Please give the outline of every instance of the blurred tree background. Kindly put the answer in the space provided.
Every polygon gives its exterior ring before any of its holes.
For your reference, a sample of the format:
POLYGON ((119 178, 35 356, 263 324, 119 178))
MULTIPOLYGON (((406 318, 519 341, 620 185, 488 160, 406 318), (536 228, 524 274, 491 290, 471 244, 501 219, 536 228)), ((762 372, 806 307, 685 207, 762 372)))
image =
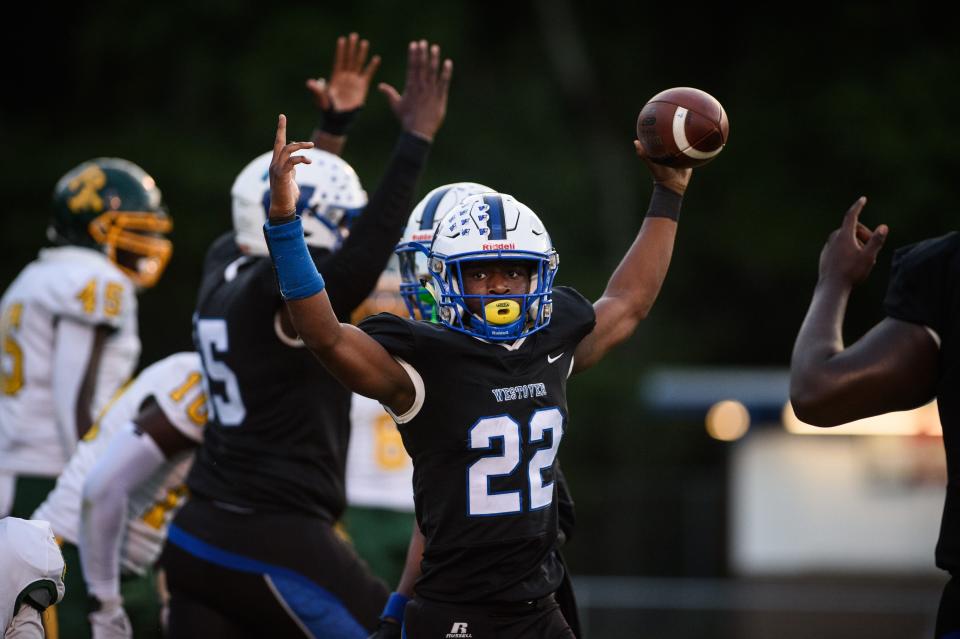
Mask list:
MULTIPOLYGON (((0 188, 4 203, 0 226, 0 285, 5 287, 43 245, 53 183, 71 167, 93 156, 121 156, 139 163, 156 178, 175 223, 175 256, 163 280, 141 298, 142 365, 191 346, 190 319, 203 254, 210 241, 230 226, 230 185, 244 164, 270 147, 277 112, 287 113, 293 137, 308 138, 317 116, 303 81, 328 74, 336 36, 357 30, 384 59, 376 78, 402 88, 406 43, 423 37, 439 43, 456 64, 447 120, 439 134, 417 196, 442 183, 471 179, 513 194, 542 215, 563 258, 559 279, 595 299, 640 224, 650 190, 650 176, 631 152, 636 115, 649 96, 670 86, 695 86, 716 95, 731 117, 731 142, 716 162, 695 172, 685 203, 673 266, 654 313, 625 347, 571 385, 572 421, 561 456, 579 506, 579 530, 569 552, 575 572, 725 575, 725 445, 707 438, 700 421, 668 420, 646 413, 636 394, 643 371, 655 365, 785 365, 815 281, 819 247, 857 195, 869 195, 865 224, 889 223, 891 234, 873 277, 854 297, 846 333, 854 338, 878 319, 892 248, 959 227, 952 196, 958 164, 958 40, 948 20, 930 8, 858 2, 820 9, 796 4, 788 21, 780 10, 734 17, 722 5, 704 10, 685 3, 588 3, 583 1, 378 3, 204 2, 132 3, 109 1, 38 7, 32 19, 8 21, 4 28, 5 92, 0 113, 0 188)), ((374 89, 343 154, 373 191, 399 129, 383 98, 374 89)))

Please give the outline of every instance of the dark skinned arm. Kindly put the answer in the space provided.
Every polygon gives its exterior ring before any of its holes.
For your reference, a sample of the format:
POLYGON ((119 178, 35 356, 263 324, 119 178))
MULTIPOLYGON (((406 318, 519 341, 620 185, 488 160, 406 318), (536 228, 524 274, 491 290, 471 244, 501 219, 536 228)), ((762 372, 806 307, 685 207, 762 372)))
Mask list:
MULTIPOLYGON (((603 294, 594 304, 597 325, 579 344, 575 352, 574 373, 590 368, 599 362, 608 352, 631 336, 639 324, 649 313, 660 291, 671 260, 678 222, 664 217, 646 217, 634 242, 612 275, 603 294)), ((653 175, 655 184, 683 196, 692 174, 692 169, 674 169, 653 163, 646 158, 642 146, 635 140, 636 153, 644 160, 653 175)))
POLYGON ((851 346, 845 348, 842 336, 842 327, 848 301, 853 288, 868 277, 889 231, 884 224, 871 231, 857 220, 867 200, 862 196, 847 211, 841 228, 831 234, 820 256, 820 275, 811 304, 797 338, 792 355, 790 397, 798 419, 819 426, 832 426, 893 411, 912 409, 928 402, 935 396, 939 349, 931 336, 922 325, 890 318, 884 319, 851 346))
POLYGON ((156 444, 166 459, 170 459, 181 452, 197 448, 198 444, 186 436, 170 422, 157 402, 151 398, 145 404, 133 421, 139 430, 148 435, 156 444))
POLYGON ((78 442, 88 432, 95 420, 93 405, 99 368, 105 344, 113 330, 110 326, 100 325, 96 327, 91 355, 77 397, 75 409, 75 423, 78 442))
POLYGON ((395 591, 411 599, 414 594, 414 586, 421 573, 421 563, 425 546, 425 538, 419 528, 418 524, 414 522, 413 529, 403 572, 395 591))
MULTIPOLYGON (((425 543, 425 539, 416 523, 414 523, 413 529, 403 572, 395 592, 401 594, 409 599, 414 597, 414 585, 421 573, 421 564, 425 543)), ((368 639, 399 639, 402 633, 401 628, 401 620, 390 617, 381 617, 381 621, 377 629, 368 639)))
MULTIPOLYGON (((285 302, 293 327, 306 346, 339 381, 350 390, 379 401, 399 415, 405 413, 413 404, 416 394, 414 385, 404 368, 374 339, 356 327, 339 322, 330 303, 328 293, 324 290, 305 299, 285 302)), ((300 193, 295 180, 295 165, 310 162, 307 157, 292 155, 299 150, 313 147, 311 142, 298 142, 286 143, 286 118, 282 114, 279 118, 273 156, 269 172, 272 198, 269 214, 271 224, 281 224, 290 220, 300 193)))

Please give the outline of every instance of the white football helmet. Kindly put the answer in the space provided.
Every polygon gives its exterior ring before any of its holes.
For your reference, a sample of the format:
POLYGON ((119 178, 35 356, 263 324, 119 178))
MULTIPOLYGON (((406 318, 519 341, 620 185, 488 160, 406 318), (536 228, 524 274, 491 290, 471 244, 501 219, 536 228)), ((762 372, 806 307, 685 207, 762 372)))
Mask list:
POLYGON ((552 286, 560 259, 540 218, 528 207, 507 194, 486 193, 468 196, 442 219, 432 242, 429 258, 429 267, 434 296, 438 303, 440 322, 455 330, 492 341, 510 341, 526 336, 543 328, 549 323, 552 312, 552 286), (498 261, 531 261, 530 289, 527 293, 501 298, 489 295, 465 295, 462 275, 462 264, 481 260, 498 261), (471 297, 479 300, 485 316, 481 317, 468 310, 467 301, 471 297))
MULTIPOLYGON (((296 210, 301 217, 307 245, 336 250, 349 233, 349 227, 367 204, 367 196, 351 166, 339 157, 319 149, 306 149, 297 153, 311 159, 313 163, 296 165, 296 181, 301 191, 296 210)), ((233 222, 237 244, 253 255, 269 255, 263 233, 263 226, 268 216, 270 199, 269 170, 272 155, 272 150, 257 157, 240 172, 231 189, 233 222)))
POLYGON ((410 215, 402 237, 395 250, 398 259, 401 280, 400 291, 411 318, 437 322, 436 303, 429 291, 420 282, 429 279, 428 260, 429 247, 436 229, 445 215, 465 197, 480 193, 494 192, 495 190, 481 184, 469 182, 461 182, 440 186, 429 192, 415 207, 410 215))

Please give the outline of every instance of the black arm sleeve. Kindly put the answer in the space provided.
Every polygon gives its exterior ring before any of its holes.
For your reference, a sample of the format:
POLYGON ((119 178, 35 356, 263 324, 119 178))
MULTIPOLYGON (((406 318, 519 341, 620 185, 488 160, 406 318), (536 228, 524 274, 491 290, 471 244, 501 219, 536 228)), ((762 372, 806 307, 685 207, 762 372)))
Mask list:
POLYGON ((348 321, 350 314, 371 292, 401 236, 406 221, 412 207, 413 192, 426 161, 430 143, 414 135, 405 132, 400 135, 385 174, 363 213, 353 226, 347 239, 336 253, 328 257, 320 267, 334 312, 341 321, 348 321))

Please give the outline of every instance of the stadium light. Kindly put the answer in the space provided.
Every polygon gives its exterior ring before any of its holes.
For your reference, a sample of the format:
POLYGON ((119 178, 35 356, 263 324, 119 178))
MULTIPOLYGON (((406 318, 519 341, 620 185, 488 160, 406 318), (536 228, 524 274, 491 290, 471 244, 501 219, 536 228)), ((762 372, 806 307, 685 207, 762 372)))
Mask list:
POLYGON ((707 413, 705 423, 708 434, 714 439, 729 442, 738 440, 746 434, 750 425, 750 414, 746 407, 740 402, 733 400, 724 400, 714 404, 707 413))

